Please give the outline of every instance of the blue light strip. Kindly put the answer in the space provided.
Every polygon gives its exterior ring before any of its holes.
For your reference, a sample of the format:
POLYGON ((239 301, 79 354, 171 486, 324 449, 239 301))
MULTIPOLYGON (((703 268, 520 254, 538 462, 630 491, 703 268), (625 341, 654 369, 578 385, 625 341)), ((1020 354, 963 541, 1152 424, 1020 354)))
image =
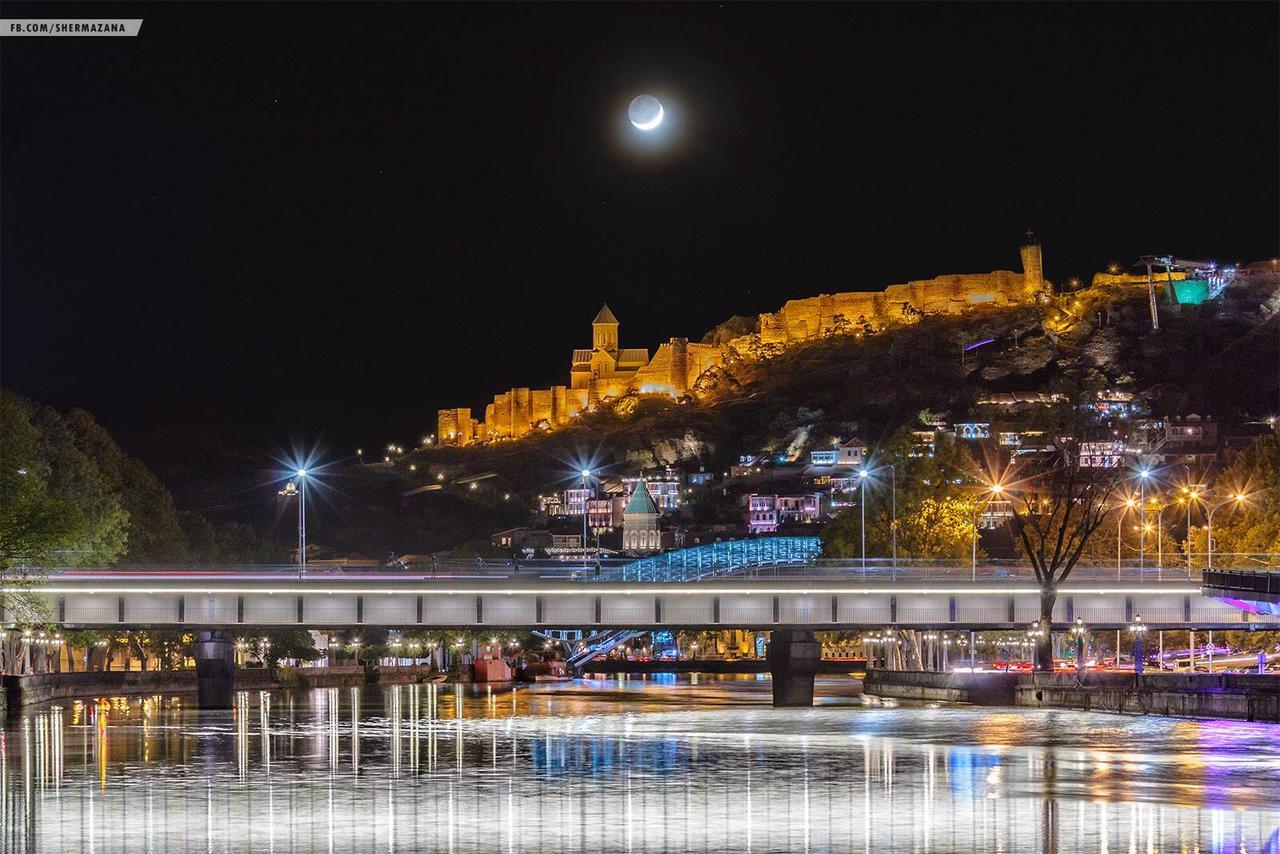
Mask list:
POLYGON ((816 537, 769 537, 754 539, 719 542, 658 554, 604 570, 600 575, 588 580, 598 581, 677 582, 700 581, 704 579, 727 574, 746 567, 782 564, 800 564, 817 557, 821 552, 821 540, 816 537))

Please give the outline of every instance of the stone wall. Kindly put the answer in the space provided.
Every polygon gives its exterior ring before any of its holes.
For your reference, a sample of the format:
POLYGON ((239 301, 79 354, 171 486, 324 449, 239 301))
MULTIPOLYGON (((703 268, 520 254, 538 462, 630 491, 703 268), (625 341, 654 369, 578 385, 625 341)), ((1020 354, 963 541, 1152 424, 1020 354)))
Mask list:
MULTIPOLYGON (((1148 281, 1146 273, 1119 273, 1099 272, 1094 274, 1091 284, 1095 287, 1100 286, 1130 286, 1137 285, 1146 286, 1148 281)), ((1173 281, 1179 281, 1185 279, 1187 274, 1182 271, 1172 271, 1168 275, 1162 270, 1153 270, 1153 279, 1156 286, 1166 283, 1171 275, 1173 281)))
POLYGON ((1163 674, 1087 673, 1082 677, 1069 673, 1023 675, 1015 690, 1015 702, 1018 706, 1187 717, 1225 718, 1280 723, 1280 678, 1268 675, 1226 674, 1163 674))
POLYGON ((873 669, 867 671, 863 681, 863 693, 867 695, 924 701, 960 702, 982 705, 1013 705, 1018 674, 1002 673, 945 673, 922 671, 898 671, 873 669))
POLYGON ((1062 708, 1086 711, 1192 717, 1224 718, 1280 723, 1280 678, 1269 675, 1235 674, 1144 674, 1091 672, 1079 677, 1076 673, 1031 674, 997 673, 945 673, 910 671, 869 670, 864 679, 864 694, 922 701, 964 702, 988 705, 1013 705, 1036 708, 1062 708))
MULTIPOLYGON (((4 690, 0 694, 0 714, 6 705, 15 712, 23 706, 60 700, 106 696, 162 694, 194 694, 196 690, 196 671, 191 669, 168 671, 88 671, 2 677, 4 690)), ((366 671, 360 666, 301 668, 297 670, 308 688, 359 686, 366 683, 366 671)), ((235 673, 235 690, 266 690, 284 687, 271 679, 269 671, 261 668, 238 668, 235 673)), ((416 681, 432 672, 428 666, 378 667, 378 684, 402 684, 416 681)))
POLYGON ((651 359, 643 349, 618 350, 618 323, 593 323, 593 351, 575 350, 570 371, 570 386, 533 390, 521 386, 495 396, 486 407, 483 421, 473 425, 469 409, 440 409, 438 434, 442 443, 481 441, 524 436, 544 421, 552 428, 567 423, 574 415, 603 401, 632 393, 686 395, 707 370, 724 364, 729 351, 750 353, 756 344, 784 345, 826 335, 878 330, 892 321, 910 320, 920 313, 957 314, 981 305, 1013 306, 1039 299, 1047 290, 1040 246, 1032 241, 1020 249, 1023 273, 1004 270, 977 274, 956 274, 892 285, 879 292, 844 292, 788 301, 778 312, 759 315, 759 334, 736 339, 725 345, 690 343, 686 338, 673 338, 659 347, 651 359))
POLYGON ((760 315, 760 337, 764 344, 783 344, 833 334, 844 334, 866 326, 879 327, 893 321, 909 320, 912 310, 927 313, 958 314, 976 306, 985 305, 1009 306, 1031 301, 1044 288, 1022 274, 1009 271, 994 271, 990 273, 945 275, 928 280, 891 285, 881 292, 847 292, 788 301, 778 312, 760 315))

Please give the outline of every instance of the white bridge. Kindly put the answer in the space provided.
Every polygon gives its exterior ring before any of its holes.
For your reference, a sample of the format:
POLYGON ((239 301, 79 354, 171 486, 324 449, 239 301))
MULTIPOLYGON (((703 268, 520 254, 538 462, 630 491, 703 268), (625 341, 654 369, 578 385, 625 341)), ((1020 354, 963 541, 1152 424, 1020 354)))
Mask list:
MULTIPOLYGON (((897 579, 801 574, 805 568, 795 567, 796 574, 768 577, 727 575, 700 582, 583 581, 570 578, 504 577, 294 576, 231 572, 199 574, 106 572, 50 575, 26 590, 45 598, 53 621, 69 628, 189 626, 202 629, 293 626, 330 630, 352 626, 523 629, 576 627, 586 629, 716 628, 829 630, 901 627, 988 630, 1024 627, 1040 615, 1040 594, 1034 580, 983 578, 919 580, 904 572, 897 579)), ((1060 586, 1053 622, 1064 626, 1079 618, 1095 628, 1124 627, 1138 614, 1152 628, 1187 629, 1278 628, 1280 615, 1252 614, 1205 594, 1197 580, 1083 579, 1060 586)))

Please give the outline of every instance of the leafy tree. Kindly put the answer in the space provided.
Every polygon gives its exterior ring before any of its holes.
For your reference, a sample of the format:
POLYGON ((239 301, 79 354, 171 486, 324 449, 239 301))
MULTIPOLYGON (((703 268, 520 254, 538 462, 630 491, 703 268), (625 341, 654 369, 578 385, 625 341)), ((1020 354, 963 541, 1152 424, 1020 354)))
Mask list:
POLYGON ((304 661, 313 661, 323 657, 322 653, 316 649, 313 636, 309 631, 296 629, 271 629, 248 641, 251 652, 260 658, 268 669, 273 672, 278 670, 280 660, 293 659, 304 661))
MULTIPOLYGON (((870 462, 872 474, 866 487, 866 533, 868 557, 890 557, 893 548, 894 482, 896 487, 897 555, 903 558, 965 558, 971 554, 976 522, 983 505, 976 491, 976 464, 965 445, 939 437, 933 456, 913 456, 911 431, 905 427, 892 436, 870 462), (892 474, 888 467, 891 463, 896 470, 892 474)), ((861 510, 857 506, 842 511, 823 532, 824 554, 836 557, 852 557, 861 555, 861 510)), ((861 488, 852 495, 861 496, 861 488)))
POLYGON ((144 632, 146 649, 156 658, 159 669, 165 671, 181 668, 186 658, 191 657, 194 634, 180 629, 154 629, 144 632))
MULTIPOLYGON (((1230 494, 1245 494, 1247 498, 1237 506, 1224 506, 1215 513, 1213 528, 1215 566, 1231 564, 1231 554, 1266 553, 1280 553, 1280 436, 1270 435, 1259 439, 1241 453, 1234 463, 1216 479, 1214 492, 1208 497, 1209 507, 1230 498, 1230 494)), ((1207 548, 1207 532, 1204 527, 1191 531, 1192 554, 1200 558, 1195 562, 1203 566, 1207 548)))
POLYGON ((117 497, 129 520, 127 550, 121 559, 131 563, 162 562, 184 562, 187 558, 186 544, 172 497, 160 481, 138 460, 124 453, 105 429, 84 409, 73 409, 63 418, 77 448, 93 462, 97 469, 104 489, 110 494, 117 497))
POLYGON ((56 554, 56 561, 66 565, 92 565, 113 563, 127 552, 129 516, 118 493, 113 492, 94 459, 79 446, 76 435, 61 416, 50 407, 27 404, 31 409, 31 420, 38 434, 37 457, 48 473, 47 487, 50 494, 61 499, 74 502, 84 516, 85 526, 80 530, 72 547, 56 554))

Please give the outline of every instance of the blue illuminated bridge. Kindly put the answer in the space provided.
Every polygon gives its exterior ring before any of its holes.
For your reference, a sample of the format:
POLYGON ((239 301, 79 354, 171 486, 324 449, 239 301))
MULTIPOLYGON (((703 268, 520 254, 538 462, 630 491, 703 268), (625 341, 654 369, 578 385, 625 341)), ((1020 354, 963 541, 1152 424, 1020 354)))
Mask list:
POLYGON ((821 540, 816 537, 792 537, 784 536, 719 542, 671 551, 626 562, 603 571, 599 576, 588 574, 587 579, 632 582, 696 582, 719 576, 738 574, 745 570, 766 567, 809 565, 821 554, 821 540))

